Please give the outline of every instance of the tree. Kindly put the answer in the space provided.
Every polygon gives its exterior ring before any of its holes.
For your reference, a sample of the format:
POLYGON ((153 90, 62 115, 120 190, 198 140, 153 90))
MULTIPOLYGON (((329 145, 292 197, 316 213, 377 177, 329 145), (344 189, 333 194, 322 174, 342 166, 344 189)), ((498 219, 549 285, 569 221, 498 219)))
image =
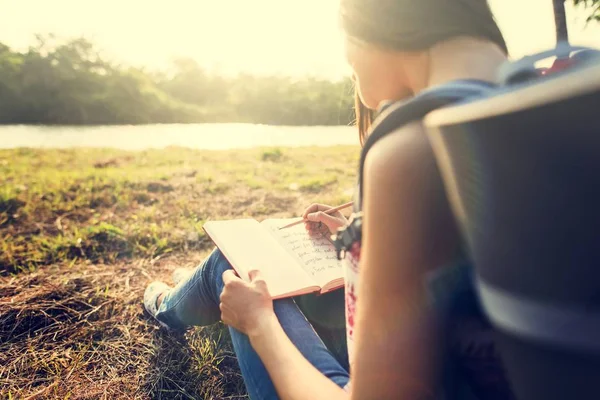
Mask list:
POLYGON ((14 51, 0 42, 0 123, 23 124, 33 123, 50 124, 131 124, 185 122, 241 122, 290 125, 330 125, 347 124, 352 121, 352 84, 349 79, 336 82, 311 78, 293 79, 289 77, 241 75, 236 77, 225 77, 206 72, 195 60, 178 58, 169 72, 153 72, 119 65, 103 60, 92 43, 85 39, 60 40, 50 35, 37 37, 37 43, 24 52, 14 51))
POLYGON ((591 10, 590 14, 588 18, 588 21, 595 21, 600 22, 600 0, 573 0, 575 5, 583 4, 583 5, 591 10))
MULTIPOLYGON (((565 0, 553 0, 554 11, 556 27, 557 41, 568 41, 568 35, 567 22, 565 8, 565 0)), ((573 2, 576 6, 581 5, 590 9, 590 14, 587 19, 588 21, 595 21, 600 22, 600 0, 573 0, 573 2)))
POLYGON ((557 42, 568 41, 568 32, 566 15, 565 6, 565 0, 553 0, 554 12, 556 28, 556 36, 557 42))

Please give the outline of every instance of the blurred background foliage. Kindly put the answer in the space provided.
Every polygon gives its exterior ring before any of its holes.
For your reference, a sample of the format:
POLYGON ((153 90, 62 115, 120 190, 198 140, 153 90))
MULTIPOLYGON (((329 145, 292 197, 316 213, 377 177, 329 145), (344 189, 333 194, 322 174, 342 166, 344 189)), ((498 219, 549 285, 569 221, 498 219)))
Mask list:
POLYGON ((157 72, 118 64, 104 59, 93 43, 84 38, 60 40, 51 35, 37 35, 36 43, 26 51, 20 52, 0 43, 0 124, 134 124, 161 123, 222 122, 237 122, 279 125, 345 125, 352 122, 353 88, 350 79, 331 81, 307 77, 298 79, 281 76, 256 76, 244 74, 228 77, 210 74, 192 59, 176 59, 168 72, 157 72))

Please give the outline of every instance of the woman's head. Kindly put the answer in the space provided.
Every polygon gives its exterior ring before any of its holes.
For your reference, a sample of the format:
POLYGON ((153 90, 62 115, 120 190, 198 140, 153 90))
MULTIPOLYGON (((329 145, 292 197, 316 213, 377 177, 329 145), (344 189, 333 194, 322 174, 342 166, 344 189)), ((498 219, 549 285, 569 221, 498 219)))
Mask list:
POLYGON ((395 66, 420 55, 437 44, 458 37, 469 37, 482 39, 494 43, 506 52, 506 45, 486 0, 341 0, 340 9, 341 23, 346 35, 347 58, 354 71, 357 86, 363 105, 374 110, 382 100, 397 100, 411 93, 406 84, 405 79, 395 66))

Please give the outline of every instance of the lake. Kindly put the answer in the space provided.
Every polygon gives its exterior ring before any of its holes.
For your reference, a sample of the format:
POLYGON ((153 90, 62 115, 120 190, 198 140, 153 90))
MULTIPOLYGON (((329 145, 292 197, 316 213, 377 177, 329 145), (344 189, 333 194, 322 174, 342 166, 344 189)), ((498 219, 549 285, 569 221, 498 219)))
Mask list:
POLYGON ((199 149, 219 150, 237 148, 266 147, 329 146, 340 145, 359 145, 356 127, 342 126, 277 126, 246 124, 157 124, 153 125, 78 126, 0 125, 0 148, 32 147, 37 148, 74 148, 78 147, 113 148, 129 150, 140 150, 152 148, 164 148, 170 146, 178 146, 199 149))

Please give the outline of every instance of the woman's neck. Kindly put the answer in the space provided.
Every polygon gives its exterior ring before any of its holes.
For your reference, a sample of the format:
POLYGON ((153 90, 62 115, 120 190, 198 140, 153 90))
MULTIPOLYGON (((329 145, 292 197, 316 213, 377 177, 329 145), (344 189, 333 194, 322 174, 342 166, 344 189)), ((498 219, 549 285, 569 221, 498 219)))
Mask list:
POLYGON ((474 79, 492 82, 495 81, 497 69, 507 58, 500 48, 492 42, 470 38, 457 38, 434 45, 429 51, 426 57, 421 58, 421 62, 406 72, 413 92, 417 93, 427 88, 455 80, 464 79, 474 79))

